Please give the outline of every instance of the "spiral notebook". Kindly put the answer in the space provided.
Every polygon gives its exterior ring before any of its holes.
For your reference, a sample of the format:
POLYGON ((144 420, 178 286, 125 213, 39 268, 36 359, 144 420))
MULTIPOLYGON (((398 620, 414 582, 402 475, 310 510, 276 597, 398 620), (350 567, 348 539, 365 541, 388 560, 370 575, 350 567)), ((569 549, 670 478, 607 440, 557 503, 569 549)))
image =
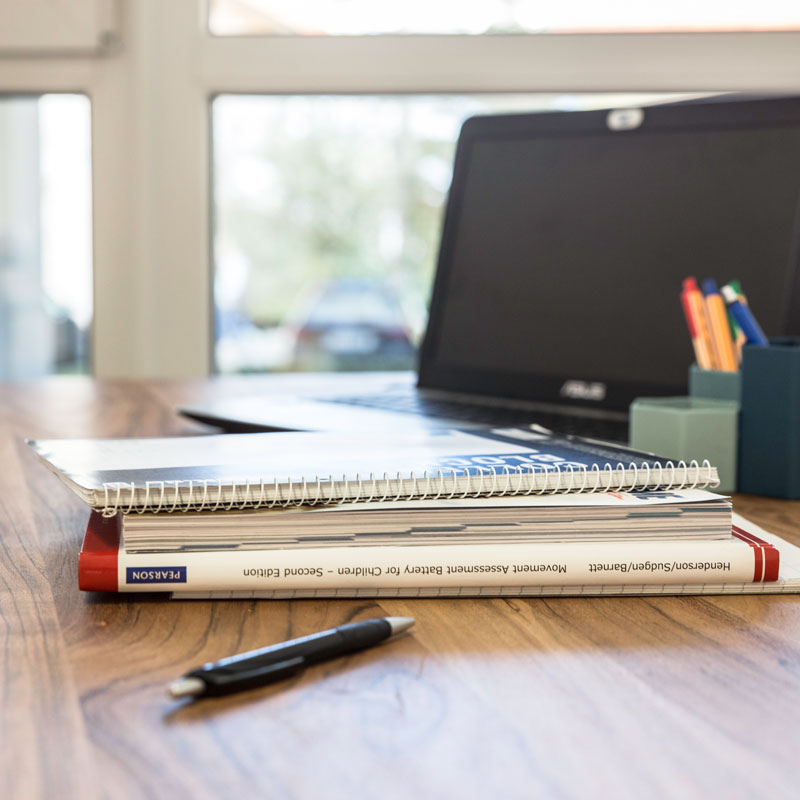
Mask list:
POLYGON ((302 432, 140 439, 94 440, 45 440, 28 442, 42 459, 78 496, 105 516, 134 512, 225 511, 349 502, 535 494, 702 488, 718 486, 717 470, 707 462, 677 462, 604 442, 557 435, 536 426, 519 428, 425 431, 396 435, 302 432))

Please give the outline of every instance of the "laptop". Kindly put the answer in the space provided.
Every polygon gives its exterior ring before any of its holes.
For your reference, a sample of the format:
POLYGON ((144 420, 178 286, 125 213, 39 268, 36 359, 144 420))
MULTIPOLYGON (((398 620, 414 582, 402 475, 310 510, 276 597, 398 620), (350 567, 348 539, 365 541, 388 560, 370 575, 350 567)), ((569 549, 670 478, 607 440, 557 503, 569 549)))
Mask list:
POLYGON ((180 409, 189 417, 230 430, 391 430, 481 425, 538 424, 555 431, 626 442, 629 404, 637 396, 684 395, 692 350, 679 299, 682 280, 688 275, 740 281, 752 309, 768 336, 800 334, 800 289, 796 280, 800 252, 800 97, 680 103, 635 109, 480 116, 466 120, 460 133, 445 213, 428 321, 416 374, 282 376, 269 393, 180 409))

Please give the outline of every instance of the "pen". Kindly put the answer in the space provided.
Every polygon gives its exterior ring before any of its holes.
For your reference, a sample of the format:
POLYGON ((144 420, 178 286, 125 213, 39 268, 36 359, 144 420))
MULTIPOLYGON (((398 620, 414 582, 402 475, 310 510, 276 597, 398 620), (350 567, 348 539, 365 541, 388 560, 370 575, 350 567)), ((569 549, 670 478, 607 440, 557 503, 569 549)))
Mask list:
POLYGON ((763 346, 768 346, 768 340, 752 313, 747 305, 741 302, 735 289, 731 285, 727 285, 722 288, 722 294, 734 319, 743 332, 748 343, 763 346))
POLYGON ((702 369, 713 369, 715 365, 713 359, 708 331, 702 304, 702 297, 694 277, 687 277, 683 282, 681 294, 681 300, 695 353, 698 366, 702 369))
POLYGON ((225 658, 189 672, 169 686, 168 691, 172 698, 210 696, 218 696, 254 688, 284 679, 301 671, 310 665, 370 647, 406 630, 414 624, 414 619, 409 617, 386 617, 346 624, 329 630, 225 658))
POLYGON ((738 366, 724 303, 713 279, 705 279, 702 284, 704 299, 704 303, 708 320, 712 344, 718 369, 725 371, 735 371, 738 366))
MULTIPOLYGON (((742 352, 742 348, 746 341, 745 335, 741 328, 736 322, 729 308, 728 311, 728 316, 738 363, 741 366, 742 352)), ((742 293, 740 281, 735 279, 730 281, 726 284, 731 287, 737 294, 739 302, 746 304, 746 299, 742 293)))

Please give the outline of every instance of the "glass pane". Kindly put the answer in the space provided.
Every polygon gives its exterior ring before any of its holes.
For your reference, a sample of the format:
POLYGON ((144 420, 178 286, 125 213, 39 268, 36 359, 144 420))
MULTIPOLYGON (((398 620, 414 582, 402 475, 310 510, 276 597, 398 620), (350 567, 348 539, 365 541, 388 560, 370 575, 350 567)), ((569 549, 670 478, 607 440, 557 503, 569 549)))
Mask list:
POLYGON ((800 28, 800 5, 783 0, 764 0, 758 3, 732 2, 728 0, 674 0, 669 3, 632 2, 628 0, 565 0, 549 3, 530 0, 406 0, 391 2, 384 0, 211 0, 208 26, 214 35, 264 35, 469 34, 708 30, 795 29, 800 28))
POLYGON ((0 378, 29 378, 56 372, 86 372, 88 368, 88 333, 92 315, 90 103, 84 95, 53 95, 34 97, 0 97, 0 378))
POLYGON ((215 301, 217 366, 220 371, 402 369, 413 368, 417 343, 423 330, 437 252, 443 202, 450 183, 455 141, 464 118, 477 113, 614 106, 651 102, 656 98, 629 95, 543 96, 486 95, 482 96, 220 96, 213 103, 215 301))

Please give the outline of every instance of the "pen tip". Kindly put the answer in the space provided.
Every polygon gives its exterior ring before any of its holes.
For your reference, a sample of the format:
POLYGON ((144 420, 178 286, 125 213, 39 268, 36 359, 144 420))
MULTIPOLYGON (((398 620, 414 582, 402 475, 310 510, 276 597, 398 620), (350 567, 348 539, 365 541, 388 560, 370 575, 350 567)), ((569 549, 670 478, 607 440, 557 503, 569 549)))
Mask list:
POLYGON ((391 626, 392 635, 400 633, 411 627, 415 622, 414 618, 408 617, 387 617, 386 620, 391 626))
POLYGON ((168 688, 168 692, 171 697, 176 699, 188 696, 197 696, 202 694, 205 689, 205 684, 201 679, 194 677, 185 677, 177 680, 170 684, 168 688))

